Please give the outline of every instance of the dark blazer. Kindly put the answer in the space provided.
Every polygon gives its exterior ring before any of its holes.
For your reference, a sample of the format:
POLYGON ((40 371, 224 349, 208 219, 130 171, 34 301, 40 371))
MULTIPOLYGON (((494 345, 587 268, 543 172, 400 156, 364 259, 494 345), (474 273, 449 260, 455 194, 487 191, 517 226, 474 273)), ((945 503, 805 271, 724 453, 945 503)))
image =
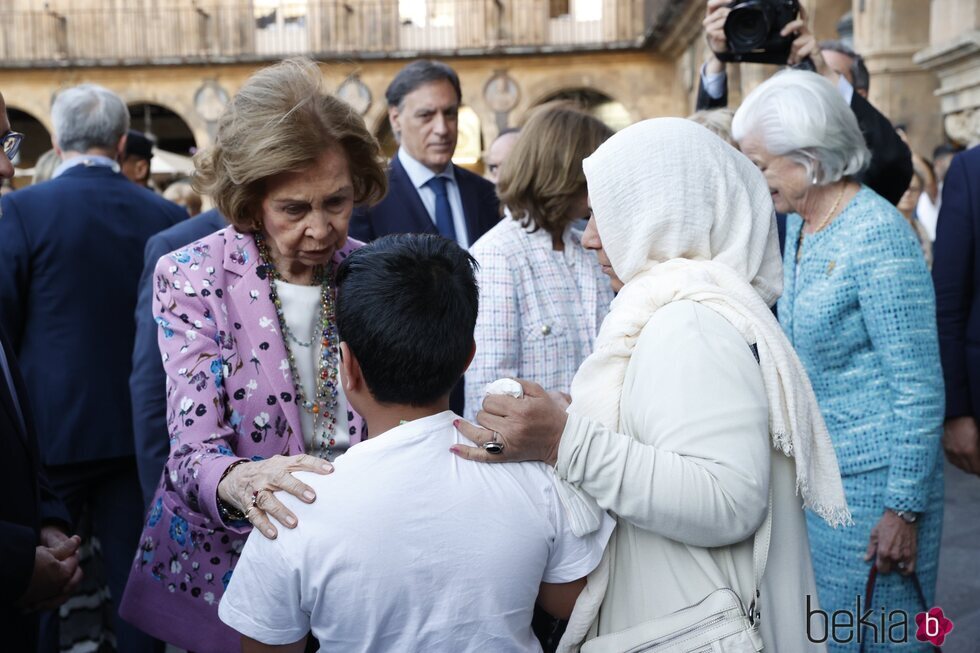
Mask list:
POLYGON ((169 438, 166 420, 165 374, 158 345, 158 326, 154 319, 152 306, 153 292, 153 273, 158 260, 165 255, 213 233, 227 226, 225 219, 217 210, 211 210, 179 223, 149 238, 144 251, 144 267, 139 283, 139 296, 135 314, 136 332, 129 383, 132 403, 133 430, 135 441, 137 465, 145 506, 149 505, 159 483, 162 470, 169 454, 169 438))
MULTIPOLYGON (((889 120, 864 98, 854 91, 850 105, 872 156, 871 163, 858 180, 866 185, 893 204, 897 204, 908 187, 913 173, 910 150, 895 130, 889 120)), ((717 99, 711 97, 704 88, 699 74, 698 94, 696 104, 696 110, 720 108, 728 106, 727 77, 724 94, 717 99)))
POLYGON ((34 651, 38 616, 24 614, 12 604, 24 594, 29 584, 42 524, 50 522, 62 523, 67 530, 70 522, 68 513, 49 486, 42 472, 27 389, 19 372, 13 349, 0 328, 0 345, 3 349, 14 386, 13 394, 4 375, 0 370, 0 449, 4 457, 4 497, 0 504, 0 628, 5 651, 34 651))
POLYGON ((975 147, 953 158, 944 182, 934 252, 933 280, 935 284, 940 351, 946 388, 946 418, 966 416, 980 417, 980 147, 975 147))
POLYGON ((148 237, 188 217, 185 210, 105 167, 77 165, 53 180, 3 196, 0 223, 0 323, 6 330, 19 359, 28 394, 33 403, 43 464, 58 465, 134 455, 134 450, 128 382, 135 330, 133 318, 137 297, 137 283, 143 268, 143 250, 148 237))
MULTIPOLYGON (((354 211, 350 226, 350 236, 364 242, 369 242, 379 237, 394 233, 439 233, 403 166, 396 155, 391 161, 388 173, 389 188, 386 197, 372 208, 360 207, 354 211)), ((454 165, 454 175, 459 188, 470 246, 499 221, 499 201, 493 184, 473 173, 454 165)))

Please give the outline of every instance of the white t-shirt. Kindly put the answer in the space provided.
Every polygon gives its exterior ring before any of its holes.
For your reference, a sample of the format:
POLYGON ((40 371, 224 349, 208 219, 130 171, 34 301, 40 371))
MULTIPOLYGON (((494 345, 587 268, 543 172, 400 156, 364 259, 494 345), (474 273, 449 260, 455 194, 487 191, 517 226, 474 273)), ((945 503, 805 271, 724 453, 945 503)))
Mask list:
POLYGON ((554 470, 541 463, 481 464, 460 459, 448 450, 454 443, 471 444, 452 426, 456 415, 448 411, 404 424, 354 447, 335 461, 335 471, 331 475, 296 474, 315 489, 319 500, 308 505, 282 492, 277 495, 299 518, 297 529, 280 529, 276 541, 251 534, 218 609, 221 620, 243 634, 269 645, 297 642, 311 630, 324 652, 441 651, 533 652, 542 650, 529 625, 540 582, 563 583, 584 577, 597 566, 614 523, 609 517, 599 531, 581 539, 572 535, 556 492, 554 470))
MULTIPOLYGON (((294 336, 303 343, 311 343, 308 348, 286 338, 287 348, 293 353, 296 367, 306 397, 314 397, 316 392, 315 377, 317 372, 322 348, 319 327, 316 323, 321 303, 321 288, 316 285, 300 285, 276 280, 275 284, 287 325, 294 336)), ((344 452, 350 446, 348 407, 342 386, 338 383, 337 403, 335 408, 336 424, 332 437, 334 443, 330 445, 331 457, 344 452)), ((300 406, 300 414, 306 453, 316 454, 322 440, 321 434, 314 434, 313 416, 300 406)))

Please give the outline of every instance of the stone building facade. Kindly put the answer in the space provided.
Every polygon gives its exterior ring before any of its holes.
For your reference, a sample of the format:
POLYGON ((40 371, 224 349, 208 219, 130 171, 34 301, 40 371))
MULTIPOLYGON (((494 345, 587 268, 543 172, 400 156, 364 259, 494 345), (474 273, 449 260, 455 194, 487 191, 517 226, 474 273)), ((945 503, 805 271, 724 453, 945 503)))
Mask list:
MULTIPOLYGON (((162 143, 172 139, 183 150, 207 146, 224 103, 257 68, 292 54, 307 54, 323 62, 325 82, 358 109, 382 140, 389 138, 383 92, 394 73, 409 60, 422 56, 443 59, 460 73, 467 110, 461 129, 461 158, 471 164, 501 128, 518 123, 529 108, 554 97, 583 97, 616 127, 647 117, 690 114, 704 45, 701 34, 704 0, 48 0, 0 0, 0 84, 16 127, 29 132, 32 144, 20 165, 29 167, 46 146, 50 124, 49 105, 57 89, 83 82, 101 83, 119 93, 134 109, 134 126, 141 128, 141 106, 162 143)), ((856 49, 864 53, 872 72, 871 100, 896 122, 908 123, 915 147, 926 153, 943 138, 943 125, 955 139, 972 142, 980 121, 975 109, 980 99, 980 68, 977 64, 980 0, 922 0, 804 0, 817 38, 835 38, 839 19, 851 11, 856 49)), ((733 104, 775 68, 745 64, 729 68, 733 104)))

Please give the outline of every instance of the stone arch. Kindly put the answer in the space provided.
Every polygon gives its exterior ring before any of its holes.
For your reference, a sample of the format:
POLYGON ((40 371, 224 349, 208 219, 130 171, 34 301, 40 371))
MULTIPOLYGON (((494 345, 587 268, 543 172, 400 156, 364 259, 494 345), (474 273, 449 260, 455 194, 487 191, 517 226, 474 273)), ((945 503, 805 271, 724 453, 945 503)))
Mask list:
POLYGON ((198 146, 198 140, 191 126, 183 116, 166 105, 155 102, 135 102, 129 101, 127 105, 130 112, 130 120, 131 128, 143 132, 149 132, 157 140, 157 148, 185 156, 189 156, 195 152, 198 146))
POLYGON ((589 76, 584 78, 577 75, 562 75, 537 85, 525 104, 523 101, 522 106, 518 108, 522 113, 545 102, 568 93, 585 92, 594 93, 605 97, 609 101, 619 103, 625 110, 631 123, 642 119, 638 112, 622 103, 619 98, 632 96, 626 88, 619 88, 608 80, 598 76, 589 76))
POLYGON ((575 88, 573 89, 564 89, 543 97, 541 103, 557 100, 569 100, 586 108, 591 113, 604 122, 610 127, 617 131, 628 126, 634 122, 630 113, 624 105, 608 95, 590 88, 575 88))
MULTIPOLYGON (((168 114, 180 120, 190 133, 196 148, 203 148, 210 144, 211 138, 208 129, 208 124, 196 112, 193 105, 193 92, 197 89, 191 89, 191 94, 186 99, 169 93, 140 93, 124 92, 114 89, 124 100, 131 112, 131 127, 142 132, 142 114, 133 117, 133 108, 148 105, 159 108, 168 114)), ((182 155, 187 152, 177 152, 182 155)))
POLYGON ((15 165, 19 168, 26 169, 34 167, 39 157, 52 148, 52 136, 51 131, 44 121, 30 111, 23 109, 16 105, 7 105, 7 111, 11 130, 24 134, 25 138, 21 146, 15 165))

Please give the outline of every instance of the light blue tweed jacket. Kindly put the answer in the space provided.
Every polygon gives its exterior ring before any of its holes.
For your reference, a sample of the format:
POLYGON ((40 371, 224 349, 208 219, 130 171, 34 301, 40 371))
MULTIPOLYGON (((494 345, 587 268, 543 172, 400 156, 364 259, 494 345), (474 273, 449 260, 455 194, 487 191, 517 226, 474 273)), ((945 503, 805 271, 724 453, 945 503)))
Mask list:
POLYGON ((842 474, 847 475, 889 467, 885 506, 897 510, 925 512, 940 451, 940 440, 944 411, 944 388, 938 348, 934 290, 918 241, 910 226, 890 203, 864 186, 842 213, 824 230, 804 238, 800 265, 796 263, 797 243, 803 219, 795 213, 787 216, 783 295, 778 304, 779 320, 806 368, 834 444, 842 474))

